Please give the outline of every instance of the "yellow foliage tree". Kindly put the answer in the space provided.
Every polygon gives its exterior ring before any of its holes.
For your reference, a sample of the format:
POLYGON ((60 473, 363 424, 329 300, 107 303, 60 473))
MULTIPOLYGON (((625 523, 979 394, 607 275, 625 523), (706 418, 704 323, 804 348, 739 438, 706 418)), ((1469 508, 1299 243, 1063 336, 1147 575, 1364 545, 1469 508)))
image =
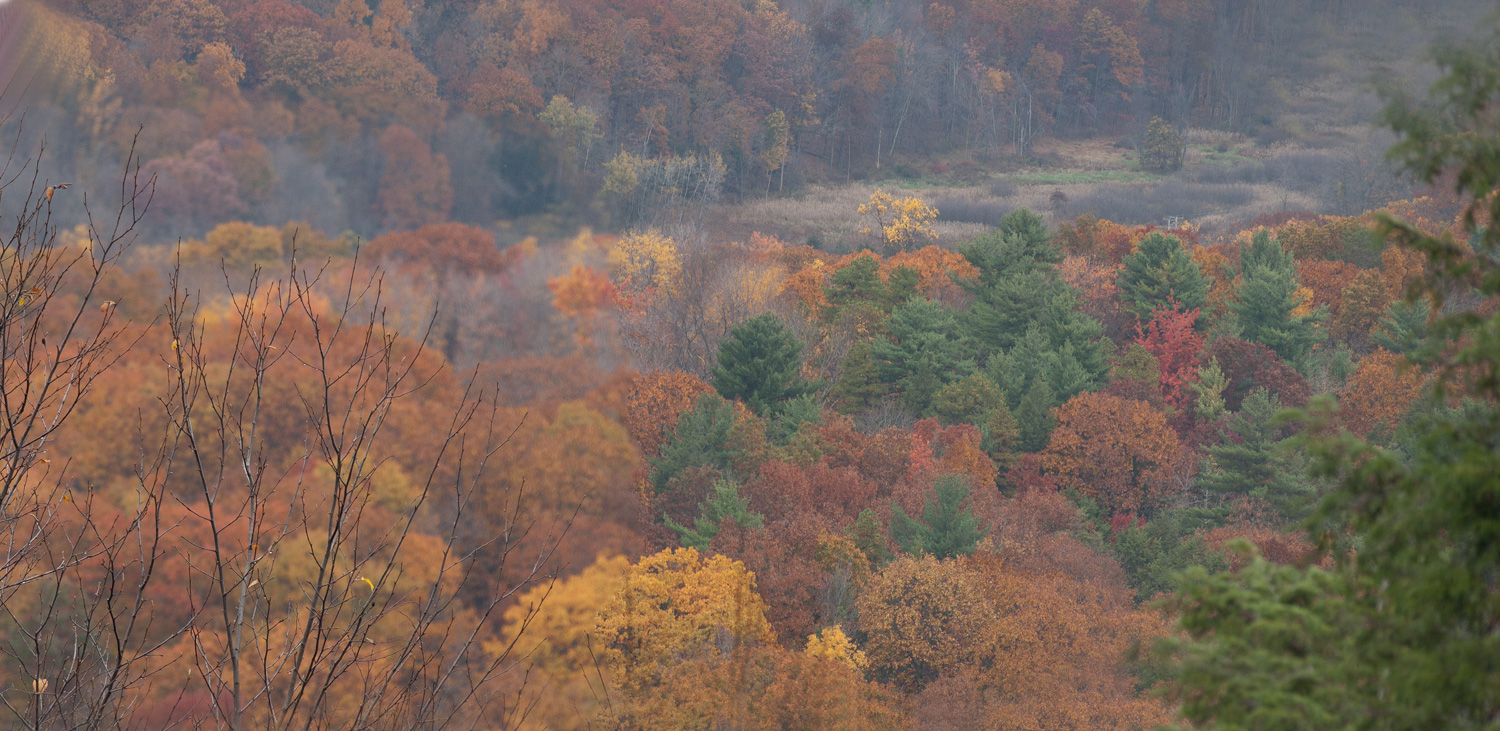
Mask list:
POLYGON ((666 550, 643 558, 626 573, 623 587, 610 600, 601 615, 598 633, 611 666, 619 670, 621 684, 626 693, 638 693, 658 682, 675 665, 686 659, 727 655, 774 639, 766 616, 767 606, 756 590, 755 576, 742 563, 722 555, 704 556, 692 547, 666 550))
POLYGON ((857 212, 871 221, 872 225, 860 230, 860 234, 877 237, 882 252, 888 254, 903 250, 922 240, 937 240, 937 235, 931 226, 939 212, 917 197, 896 198, 878 189, 867 202, 858 207, 857 212))
POLYGON ((607 677, 607 669, 596 666, 594 650, 600 643, 593 636, 601 611, 612 596, 622 588, 631 563, 625 556, 601 556, 581 573, 548 585, 540 585, 523 594, 504 614, 502 628, 498 638, 484 645, 485 651, 494 658, 504 657, 507 651, 524 656, 526 668, 541 675, 534 709, 520 728, 525 729, 585 728, 593 717, 604 694, 595 685, 607 677))
POLYGON ((183 243, 183 254, 185 260, 217 265, 221 262, 230 269, 277 263, 282 260, 282 232, 275 227, 260 226, 238 221, 230 221, 219 225, 209 231, 202 242, 190 241, 183 243))
POLYGON ((245 75, 246 65, 235 56, 231 47, 227 44, 220 42, 214 42, 206 45, 196 59, 195 70, 199 79, 205 86, 218 91, 231 91, 236 88, 245 75))
POLYGON ((868 638, 865 648, 874 678, 890 682, 907 691, 916 691, 942 676, 954 673, 973 662, 978 642, 991 616, 978 587, 955 561, 941 561, 929 555, 920 558, 904 557, 890 564, 869 582, 857 603, 860 628, 868 638))
POLYGON ((649 287, 670 292, 673 288, 682 266, 675 241, 654 229, 632 231, 620 239, 609 253, 610 264, 623 289, 638 291, 649 287))
POLYGON ((834 661, 856 670, 862 670, 868 665, 866 655, 856 647, 839 627, 830 627, 822 630, 817 634, 809 636, 805 652, 808 657, 834 661))
POLYGON ((1305 286, 1297 287, 1293 295, 1300 303, 1293 309, 1291 314, 1295 317, 1305 317, 1311 315, 1315 309, 1317 303, 1313 291, 1309 288, 1305 286))

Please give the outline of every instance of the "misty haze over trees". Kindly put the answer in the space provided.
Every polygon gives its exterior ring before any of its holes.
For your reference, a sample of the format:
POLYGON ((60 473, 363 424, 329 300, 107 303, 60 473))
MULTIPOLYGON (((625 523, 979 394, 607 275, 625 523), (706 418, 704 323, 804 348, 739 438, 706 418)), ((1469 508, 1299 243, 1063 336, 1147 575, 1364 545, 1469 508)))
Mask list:
POLYGON ((1485 2, 1216 0, 16 0, 0 6, 0 277, 0 726, 30 729, 1034 729, 1493 728, 1500 722, 1496 573, 1500 445, 1500 197, 1500 10, 1485 2))
POLYGON ((26 56, 48 59, 28 77, 39 101, 27 104, 31 147, 45 129, 57 175, 106 185, 142 124, 139 157, 161 186, 148 226, 167 237, 200 237, 224 217, 273 226, 300 219, 331 237, 348 228, 363 237, 447 220, 488 227, 507 220, 554 232, 576 221, 616 228, 683 218, 690 209, 828 182, 925 175, 933 156, 955 181, 977 184, 996 171, 1056 158, 1034 140, 1103 137, 1140 149, 1153 116, 1174 126, 1247 135, 1255 152, 1199 172, 1206 182, 1274 182, 1315 195, 1314 212, 1359 214, 1392 185, 1379 157, 1388 142, 1360 130, 1379 106, 1365 86, 1374 67, 1422 78, 1413 32, 1440 35, 1474 17, 1482 3, 1106 2, 1021 3, 701 2, 630 3, 547 1, 392 4, 194 1, 153 3, 99 0, 62 6, 35 23, 26 56))

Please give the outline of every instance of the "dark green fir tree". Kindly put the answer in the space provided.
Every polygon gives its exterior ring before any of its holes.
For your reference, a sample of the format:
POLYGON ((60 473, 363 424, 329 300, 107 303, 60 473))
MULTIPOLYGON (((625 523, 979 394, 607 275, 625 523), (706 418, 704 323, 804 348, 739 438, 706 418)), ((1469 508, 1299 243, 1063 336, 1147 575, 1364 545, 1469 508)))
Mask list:
POLYGON ((1036 452, 1046 447, 1055 424, 1051 411, 1053 407, 1053 398, 1052 391, 1045 377, 1039 377, 1032 380, 1030 387, 1020 401, 1015 416, 1020 437, 1020 446, 1023 452, 1036 452))
POLYGON ((774 313, 766 313, 749 320, 732 331, 731 335, 720 344, 717 365, 713 370, 715 388, 725 399, 742 400, 755 414, 766 415, 772 413, 779 402, 809 393, 814 387, 800 376, 803 344, 774 313))
POLYGON ((904 392, 908 405, 917 413, 923 413, 929 407, 932 397, 946 384, 969 375, 974 369, 971 341, 965 336, 953 311, 939 303, 914 298, 894 310, 889 325, 890 336, 877 339, 872 346, 872 356, 884 382, 896 384, 904 392))
POLYGON ((1231 305, 1244 339, 1262 343, 1273 350, 1284 361, 1298 365, 1312 347, 1324 339, 1324 331, 1320 324, 1326 317, 1325 307, 1304 315, 1295 312, 1300 303, 1297 267, 1291 253, 1270 237, 1268 232, 1261 230, 1254 235, 1251 245, 1241 252, 1241 283, 1238 289, 1238 300, 1231 305))
POLYGON ((660 493, 672 478, 691 467, 710 466, 728 474, 733 468, 734 456, 729 446, 730 437, 736 418, 734 405, 713 393, 700 394, 695 407, 682 415, 671 437, 663 447, 661 456, 650 461, 652 469, 651 481, 656 492, 660 493))
POLYGON ((854 346, 845 357, 839 377, 835 380, 830 394, 839 410, 844 413, 854 413, 873 405, 888 392, 888 387, 881 379, 881 375, 872 354, 872 342, 864 341, 854 346))
POLYGON ((1120 295, 1128 311, 1142 322, 1150 321, 1154 309, 1176 309, 1180 311, 1203 308, 1210 284, 1201 269, 1184 248, 1179 237, 1152 232, 1142 240, 1137 250, 1123 259, 1118 281, 1120 295))
POLYGON ((1426 355, 1431 341, 1427 333, 1427 325, 1432 313, 1431 305, 1425 296, 1414 301, 1398 301, 1391 304, 1372 335, 1373 344, 1390 351, 1415 359, 1426 355))
POLYGON ((978 528, 978 520, 964 503, 969 498, 970 488, 963 478, 955 475, 944 475, 935 482, 933 495, 926 501, 921 522, 910 517, 898 506, 893 506, 893 539, 903 552, 912 555, 929 554, 941 559, 970 554, 987 531, 978 528))
POLYGON ((1200 476, 1200 484, 1207 490, 1229 496, 1247 496, 1261 498, 1278 509, 1286 521, 1303 517, 1314 496, 1313 488, 1306 476, 1307 466, 1305 459, 1297 459, 1292 447, 1283 443, 1284 426, 1275 421, 1281 405, 1265 388, 1256 388, 1245 398, 1239 411, 1230 419, 1224 441, 1208 448, 1210 467, 1200 476))

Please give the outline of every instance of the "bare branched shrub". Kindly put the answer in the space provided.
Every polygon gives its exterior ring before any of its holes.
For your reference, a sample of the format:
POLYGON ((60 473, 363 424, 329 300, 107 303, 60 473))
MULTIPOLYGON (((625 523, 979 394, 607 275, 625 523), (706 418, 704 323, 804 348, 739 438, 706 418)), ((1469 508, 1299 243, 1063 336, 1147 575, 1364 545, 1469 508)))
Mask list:
POLYGON ((1002 219, 1017 207, 1004 202, 991 200, 980 200, 972 197, 957 195, 947 195, 935 198, 934 205, 940 212, 938 217, 940 221, 977 223, 996 228, 1002 219))
POLYGON ((1086 193, 1076 195, 1067 205, 1070 212, 1091 213, 1098 217, 1119 223, 1132 224, 1161 223, 1168 215, 1194 218, 1223 212, 1249 203, 1254 197, 1254 193, 1249 187, 1241 185, 1217 185, 1169 180, 1154 184, 1101 185, 1086 193))
POLYGON ((865 410, 855 415, 854 420, 857 429, 863 434, 876 434, 890 428, 909 429, 917 420, 916 416, 906 405, 900 396, 887 396, 865 410))
POLYGON ((141 630, 150 619, 144 592, 159 556, 161 491, 144 458, 135 502, 129 505, 100 504, 90 493, 73 490, 67 464, 51 450, 54 442, 102 373, 114 364, 128 344, 128 329, 116 317, 116 302, 104 300, 101 291, 129 246, 150 202, 153 186, 140 180, 133 155, 128 158, 117 209, 97 221, 90 212, 85 237, 70 245, 62 244, 52 216, 54 201, 71 194, 68 183, 48 180, 42 170, 43 149, 35 157, 17 158, 16 145, 0 167, 0 205, 7 232, 0 253, 0 439, 0 649, 22 686, 0 689, 0 704, 19 727, 95 728, 113 726, 148 672, 138 660, 151 649, 141 630))
POLYGON ((766 310, 778 293, 781 270, 754 265, 746 260, 747 252, 730 246, 688 246, 680 252, 681 269, 674 286, 657 288, 634 295, 630 305, 620 314, 622 338, 637 363, 645 370, 681 370, 706 378, 715 364, 719 343, 735 327, 766 310))

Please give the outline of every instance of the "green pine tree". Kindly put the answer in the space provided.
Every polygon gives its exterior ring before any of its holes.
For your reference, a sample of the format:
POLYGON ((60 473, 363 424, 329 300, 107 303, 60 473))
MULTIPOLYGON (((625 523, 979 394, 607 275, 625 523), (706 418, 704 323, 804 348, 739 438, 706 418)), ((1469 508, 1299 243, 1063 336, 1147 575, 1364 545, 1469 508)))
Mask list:
POLYGON ((1210 284, 1201 269, 1184 248, 1180 239, 1176 236, 1151 233, 1142 240, 1137 250, 1123 259, 1118 284, 1121 298, 1127 310, 1142 322, 1150 321, 1154 309, 1175 309, 1182 311, 1203 308, 1210 284))
POLYGON ((1114 533, 1113 540, 1105 545, 1121 566, 1128 585, 1135 590, 1138 601, 1148 601, 1162 593, 1175 591, 1178 587, 1178 578, 1184 570, 1195 566, 1217 571, 1226 568, 1226 563, 1220 554, 1207 546, 1201 537, 1202 533, 1221 524, 1224 510, 1190 509, 1168 512, 1146 524, 1128 526, 1114 533))
POLYGON ((1286 251, 1262 229, 1254 235, 1251 245, 1241 253, 1241 283, 1238 289, 1238 300, 1231 306, 1245 339, 1259 342, 1271 348, 1282 360, 1298 364, 1315 344, 1323 340, 1324 332, 1320 324, 1327 316, 1323 307, 1310 314, 1298 315, 1293 312, 1299 306, 1297 266, 1290 252, 1286 251))
POLYGON ((1239 411, 1230 420, 1224 440, 1208 449, 1211 466, 1200 475, 1199 483, 1208 491, 1231 496, 1247 496, 1261 498, 1277 508, 1287 520, 1303 516, 1313 496, 1313 488, 1305 476, 1307 465, 1297 458, 1282 438, 1283 427, 1275 420, 1281 405, 1265 388, 1256 388, 1245 398, 1239 411))
MULTIPOLYGON (((1003 353, 1011 351, 1036 330, 1046 343, 1031 342, 1023 358, 1028 361, 1043 352, 1058 353, 1067 347, 1081 374, 1063 379, 1059 373, 1052 373, 1059 381, 1081 381, 1080 390, 1099 386, 1107 369, 1107 344, 1101 323, 1078 310, 1078 293, 1063 282, 1054 265, 1062 256, 1037 215, 1025 210, 1008 215, 999 231, 977 237, 959 250, 981 272, 976 279, 958 282, 974 297, 967 311, 960 317, 963 327, 973 341, 978 360, 986 363, 1003 353)), ((1002 387, 1014 396, 1024 392, 1024 383, 1021 388, 1002 387)))
POLYGON ((883 305, 889 298, 889 290, 878 274, 879 263, 873 254, 865 252, 834 272, 824 288, 825 296, 829 304, 823 313, 825 319, 832 320, 845 308, 858 303, 877 303, 883 305))
POLYGON ((1432 308, 1427 298, 1423 297, 1413 301, 1399 301, 1391 304, 1373 334, 1372 343, 1389 351, 1405 355, 1410 359, 1421 357, 1429 349, 1430 341, 1427 332, 1427 325, 1432 313, 1432 308))
POLYGON ((719 480, 712 486, 712 492, 703 503, 701 515, 695 519, 693 527, 686 527, 664 516, 665 525, 678 534, 681 545, 706 551, 719 532, 724 519, 731 520, 743 529, 754 530, 763 526, 764 516, 750 510, 748 499, 740 497, 737 484, 729 480, 719 480))
POLYGON ((718 352, 718 365, 713 370, 715 389, 726 399, 741 400, 757 414, 766 415, 774 410, 779 402, 809 393, 814 387, 800 377, 803 345, 774 313, 766 313, 749 320, 733 330, 730 336, 721 343, 718 352))
POLYGON ((884 382, 896 384, 903 391, 909 406, 918 413, 925 413, 933 396, 946 384, 964 377, 975 371, 971 343, 962 331, 953 311, 938 303, 920 299, 914 299, 894 310, 888 324, 890 336, 874 340, 871 353, 884 382))
POLYGON ((879 401, 888 391, 872 354, 872 342, 864 341, 854 346, 845 357, 839 377, 835 381, 830 394, 841 413, 852 413, 860 411, 879 401))
POLYGON ((1205 422, 1214 422, 1226 412, 1226 404, 1223 393, 1228 383, 1227 378, 1220 367, 1216 358, 1211 358, 1208 364, 1201 366, 1197 369, 1197 380, 1189 382, 1187 386, 1195 395, 1194 411, 1199 420, 1205 422))
POLYGON ((888 313, 915 297, 919 296, 920 274, 912 267, 901 265, 892 268, 888 275, 885 285, 886 289, 882 301, 884 311, 888 313))
POLYGON ((661 456, 650 461, 652 469, 651 481, 655 491, 659 494, 672 478, 691 467, 712 466, 727 474, 733 471, 734 456, 729 447, 730 437, 736 418, 733 405, 716 394, 706 393, 701 395, 693 408, 681 416, 672 436, 663 447, 661 456))
POLYGON ((1003 217, 999 227, 1001 234, 1015 238, 1022 242, 1024 249, 1036 263, 1055 264, 1062 262, 1062 251, 1054 242, 1051 230, 1042 216, 1026 208, 1019 208, 1003 217))
POLYGON ((1060 405, 1080 392, 1097 390, 1105 383, 1103 376, 1108 370, 1108 358, 1101 349, 1088 348, 1081 355, 1070 341, 1066 341, 1058 348, 1039 326, 1031 329, 1007 352, 996 353, 987 361, 985 373, 1001 391, 1011 396, 1010 405, 1018 409, 1020 400, 1028 391, 1036 378, 1046 378, 1054 400, 1048 407, 1060 405))
POLYGON ((825 296, 829 304, 823 308, 821 314, 824 320, 833 321, 852 316, 874 321, 882 320, 896 307, 919 295, 920 273, 908 266, 895 266, 883 280, 879 273, 879 263, 873 254, 865 252, 832 274, 828 285, 824 287, 825 296))
POLYGON ((779 408, 766 426, 766 435, 776 445, 786 445, 801 429, 803 424, 822 424, 822 407, 812 396, 804 395, 781 403, 779 408))
POLYGON ((1020 446, 1023 452, 1036 452, 1046 447, 1056 422, 1051 412, 1053 405, 1053 397, 1051 389, 1045 377, 1039 377, 1032 380, 1030 387, 1020 401, 1015 416, 1020 435, 1020 446))
POLYGON ((969 498, 970 488, 964 479, 955 475, 944 475, 935 482, 933 495, 926 502, 921 523, 910 517, 898 506, 893 506, 893 539, 904 553, 911 555, 929 554, 941 559, 970 554, 988 531, 978 528, 978 520, 964 503, 969 498))

